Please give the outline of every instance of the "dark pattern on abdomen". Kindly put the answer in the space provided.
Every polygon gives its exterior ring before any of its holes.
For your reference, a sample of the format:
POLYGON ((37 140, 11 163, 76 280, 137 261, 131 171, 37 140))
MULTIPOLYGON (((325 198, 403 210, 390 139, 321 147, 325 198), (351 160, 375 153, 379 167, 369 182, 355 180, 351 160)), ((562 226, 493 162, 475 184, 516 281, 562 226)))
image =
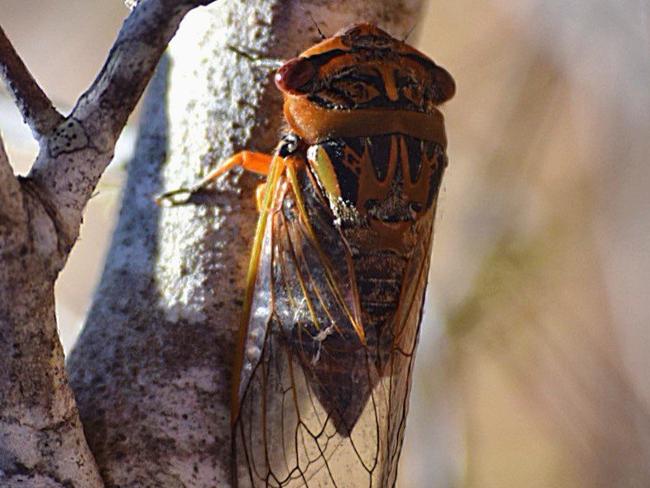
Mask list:
POLYGON ((365 329, 368 349, 375 354, 375 361, 380 371, 386 363, 393 341, 392 320, 399 304, 401 291, 407 260, 397 254, 389 252, 376 251, 354 257, 354 268, 362 312, 362 320, 365 329))

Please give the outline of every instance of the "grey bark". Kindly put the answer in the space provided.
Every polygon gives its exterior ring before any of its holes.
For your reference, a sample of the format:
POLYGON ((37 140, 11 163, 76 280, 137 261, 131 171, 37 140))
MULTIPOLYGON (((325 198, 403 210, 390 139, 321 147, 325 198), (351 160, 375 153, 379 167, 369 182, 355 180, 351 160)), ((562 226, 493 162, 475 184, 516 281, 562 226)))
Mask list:
POLYGON ((15 177, 2 147, 0 156, 0 487, 104 487, 92 453, 87 444, 73 395, 64 368, 63 352, 58 338, 54 308, 54 283, 78 235, 83 210, 101 174, 110 160, 117 137, 150 77, 161 54, 185 13, 203 2, 147 0, 128 17, 97 81, 80 99, 70 116, 63 119, 33 79, 4 34, 0 29, 0 71, 40 145, 39 155, 27 178, 15 177))
POLYGON ((421 0, 366 0, 362 2, 276 0, 224 1, 189 15, 156 74, 145 102, 136 153, 130 167, 118 223, 90 314, 67 366, 80 414, 81 423, 65 376, 54 316, 53 282, 78 234, 83 209, 110 158, 116 138, 177 23, 195 2, 141 0, 124 29, 133 35, 118 40, 100 76, 63 124, 32 125, 42 148, 29 179, 19 187, 0 151, 0 332, 0 392, 0 481, 41 474, 39 463, 46 465, 52 485, 32 480, 32 486, 59 486, 70 478, 72 486, 195 487, 229 486, 230 436, 230 380, 247 258, 256 215, 253 193, 259 178, 236 171, 217 182, 215 192, 197 197, 186 206, 161 209, 153 203, 155 194, 194 182, 230 154, 243 148, 271 152, 281 127, 281 100, 272 83, 272 68, 278 60, 290 58, 320 39, 313 18, 327 36, 356 21, 376 23, 396 36, 404 36, 412 28, 421 0), (20 453, 20 446, 33 446, 32 452, 20 453))

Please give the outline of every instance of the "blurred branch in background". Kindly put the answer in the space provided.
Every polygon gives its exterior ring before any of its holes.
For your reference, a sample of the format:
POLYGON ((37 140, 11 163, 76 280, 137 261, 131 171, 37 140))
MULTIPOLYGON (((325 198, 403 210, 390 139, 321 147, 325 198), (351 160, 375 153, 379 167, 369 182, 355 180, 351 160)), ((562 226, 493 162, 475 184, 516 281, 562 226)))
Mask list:
MULTIPOLYGON (((647 486, 650 476, 648 464, 650 425, 647 408, 639 398, 621 366, 620 353, 609 333, 611 327, 605 302, 593 303, 592 289, 585 292, 583 280, 593 278, 582 262, 570 261, 564 250, 577 235, 570 229, 562 227, 548 230, 525 244, 509 238, 496 247, 477 280, 475 292, 449 322, 451 335, 455 340, 468 423, 468 435, 477 442, 468 442, 469 458, 466 486, 486 486, 482 481, 486 471, 502 470, 501 483, 487 486, 516 486, 523 470, 530 469, 538 481, 525 486, 563 486, 610 487, 647 486), (530 435, 520 439, 519 452, 504 456, 504 449, 490 449, 498 444, 511 415, 520 416, 523 410, 533 423, 547 430, 530 429, 530 435), (495 403, 484 396, 494 395, 494 388, 487 392, 479 384, 487 378, 495 384, 504 383, 507 398, 496 400, 497 405, 508 405, 510 410, 486 412, 485 405, 495 403), (546 452, 540 448, 540 441, 550 437, 546 452), (487 434, 493 441, 480 438, 487 434)), ((587 288, 599 285, 594 278, 587 288)))
MULTIPOLYGON (((648 394, 647 372, 648 344, 647 318, 650 309, 641 291, 649 262, 648 241, 648 197, 635 189, 648 181, 647 155, 648 111, 648 32, 638 28, 647 17, 647 6, 629 2, 530 2, 493 2, 504 10, 471 11, 466 1, 455 8, 466 13, 469 27, 480 18, 483 37, 476 50, 468 50, 459 81, 459 102, 466 100, 450 129, 451 138, 459 137, 457 153, 450 147, 450 159, 463 166, 448 182, 448 192, 465 203, 450 202, 444 218, 462 220, 463 215, 450 215, 457 205, 468 219, 459 240, 481 243, 476 275, 473 286, 449 315, 448 327, 453 346, 450 360, 458 367, 456 379, 465 413, 466 471, 460 484, 469 487, 650 487, 650 416, 644 396, 648 394), (630 182, 631 173, 642 179, 630 182), (629 238, 623 243, 618 231, 629 238)), ((438 237, 448 239, 449 231, 439 230, 438 237)))

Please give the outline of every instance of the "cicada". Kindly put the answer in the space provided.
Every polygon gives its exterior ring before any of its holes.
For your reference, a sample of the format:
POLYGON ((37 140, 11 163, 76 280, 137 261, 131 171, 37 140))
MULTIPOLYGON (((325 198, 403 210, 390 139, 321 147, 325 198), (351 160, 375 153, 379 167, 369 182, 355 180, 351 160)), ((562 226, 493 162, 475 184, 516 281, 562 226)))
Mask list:
POLYGON ((236 164, 268 176, 258 200, 259 218, 251 254, 234 377, 232 405, 234 485, 241 487, 394 487, 407 414, 415 349, 418 338, 430 260, 437 195, 447 162, 443 117, 437 107, 452 97, 456 87, 450 74, 425 55, 373 25, 359 23, 319 43, 281 66, 274 81, 283 94, 287 130, 273 155, 242 151, 193 189, 201 187, 236 164))

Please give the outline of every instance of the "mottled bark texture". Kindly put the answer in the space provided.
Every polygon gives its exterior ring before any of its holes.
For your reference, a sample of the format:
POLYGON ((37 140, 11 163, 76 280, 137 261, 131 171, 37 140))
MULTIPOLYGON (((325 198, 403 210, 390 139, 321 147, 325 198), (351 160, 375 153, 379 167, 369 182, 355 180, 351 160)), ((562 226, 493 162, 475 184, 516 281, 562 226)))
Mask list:
POLYGON ((115 141, 148 81, 166 45, 183 17, 191 8, 208 2, 149 0, 143 2, 127 19, 101 73, 93 85, 80 99, 70 115, 65 118, 59 114, 33 79, 4 34, 0 29, 0 71, 40 146, 40 153, 27 178, 15 178, 0 141, 0 487, 78 487, 91 488, 104 486, 93 455, 88 447, 72 392, 64 368, 64 357, 57 333, 54 303, 54 283, 78 235, 83 210, 101 174, 112 157, 115 141))
POLYGON ((244 147, 269 152, 275 146, 281 126, 281 100, 272 83, 272 71, 278 60, 289 58, 320 39, 314 20, 327 36, 352 22, 372 21, 397 36, 406 35, 416 20, 421 0, 368 0, 353 2, 330 0, 224 0, 190 13, 158 69, 145 102, 136 152, 130 168, 116 231, 89 317, 67 366, 88 443, 88 450, 62 366, 62 355, 56 334, 52 290, 54 280, 78 234, 82 210, 112 154, 114 142, 158 57, 179 20, 194 3, 142 0, 124 26, 133 33, 116 44, 98 79, 64 122, 47 131, 35 130, 42 149, 28 180, 19 185, 0 154, 0 328, 0 392, 0 480, 40 475, 39 461, 54 481, 31 486, 58 486, 72 469, 71 486, 196 487, 229 486, 230 440, 229 389, 245 270, 256 213, 253 194, 259 178, 235 170, 217 183, 215 191, 202 194, 183 207, 159 208, 152 202, 155 194, 194 182, 226 156, 244 147), (150 21, 139 23, 132 17, 148 13, 150 21))

